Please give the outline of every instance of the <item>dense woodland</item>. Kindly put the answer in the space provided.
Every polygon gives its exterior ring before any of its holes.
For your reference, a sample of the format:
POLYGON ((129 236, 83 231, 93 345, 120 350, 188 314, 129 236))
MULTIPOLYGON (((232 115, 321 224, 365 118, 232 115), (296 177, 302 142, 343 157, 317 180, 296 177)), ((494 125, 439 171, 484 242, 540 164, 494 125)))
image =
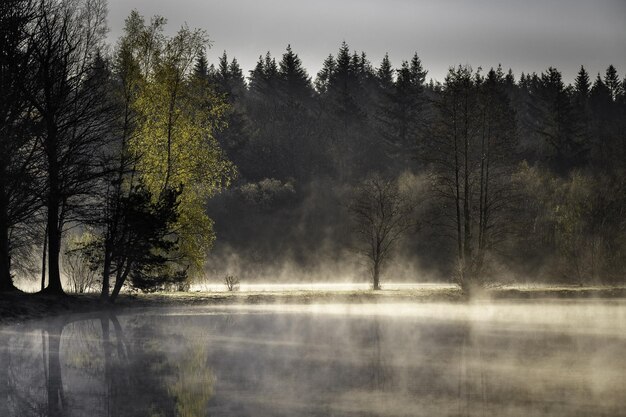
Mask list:
POLYGON ((280 58, 264 53, 249 75, 225 52, 211 64, 208 57, 216 54, 203 31, 184 27, 171 37, 164 34, 165 19, 157 16, 147 21, 136 11, 127 18, 123 36, 113 45, 106 45, 106 4, 100 0, 15 0, 0 4, 0 290, 13 290, 15 279, 40 279, 44 292, 63 293, 62 275, 67 276, 66 290, 99 289, 105 299, 114 299, 125 286, 145 290, 173 287, 184 288, 195 278, 234 272, 246 279, 275 277, 288 279, 284 271, 304 271, 331 282, 365 242, 354 210, 371 184, 384 184, 393 201, 410 201, 410 211, 395 203, 389 215, 378 198, 382 219, 402 214, 394 249, 376 269, 411 264, 424 273, 461 284, 530 280, 572 283, 624 283, 626 265, 626 83, 611 65, 604 74, 588 74, 582 65, 572 85, 566 83, 558 69, 550 67, 540 73, 516 75, 511 69, 452 66, 443 82, 431 81, 417 53, 395 69, 386 55, 378 64, 343 43, 315 76, 308 74, 297 54, 288 46, 280 58))

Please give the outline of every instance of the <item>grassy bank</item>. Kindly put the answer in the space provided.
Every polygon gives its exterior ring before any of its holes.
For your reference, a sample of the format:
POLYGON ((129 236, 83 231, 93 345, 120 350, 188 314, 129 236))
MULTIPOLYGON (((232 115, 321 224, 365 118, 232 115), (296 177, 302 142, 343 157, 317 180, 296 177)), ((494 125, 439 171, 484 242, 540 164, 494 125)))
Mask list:
MULTIPOLYGON (((407 290, 392 290, 374 291, 370 290, 340 291, 323 291, 309 290, 270 292, 182 292, 143 294, 121 294, 114 305, 101 303, 97 294, 70 295, 62 297, 38 294, 14 293, 0 295, 0 324, 18 323, 28 320, 66 314, 151 307, 175 307, 232 304, 271 304, 275 303, 294 304, 333 303, 437 302, 464 302, 468 300, 458 288, 422 288, 407 290)), ((579 287, 545 286, 511 287, 493 288, 485 290, 477 297, 481 299, 508 300, 558 299, 583 299, 588 298, 605 299, 626 298, 626 287, 579 287)))

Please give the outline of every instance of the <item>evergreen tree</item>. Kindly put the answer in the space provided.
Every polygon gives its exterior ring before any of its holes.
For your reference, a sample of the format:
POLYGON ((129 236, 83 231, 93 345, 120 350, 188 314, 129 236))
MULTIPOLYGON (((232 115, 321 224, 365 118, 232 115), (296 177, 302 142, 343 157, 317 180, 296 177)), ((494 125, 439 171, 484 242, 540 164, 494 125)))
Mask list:
POLYGON ((575 113, 568 92, 562 80, 561 73, 555 68, 549 67, 547 71, 541 74, 540 78, 531 80, 532 87, 533 103, 531 114, 534 118, 534 130, 544 141, 543 159, 556 171, 562 173, 567 172, 571 169, 584 163, 588 149, 576 134, 575 123, 575 113))
POLYGON ((199 77, 206 78, 209 74, 209 69, 205 51, 201 50, 198 55, 195 65, 194 70, 194 74, 199 77))
POLYGON ((617 71, 613 65, 611 65, 607 68, 604 79, 604 82, 609 91, 612 100, 615 101, 621 93, 622 86, 618 75, 617 71))
POLYGON ((584 102, 588 99, 591 87, 588 73, 582 65, 576 77, 574 88, 576 97, 579 102, 584 102))
POLYGON ((324 61, 322 68, 318 73, 315 82, 315 87, 318 93, 321 95, 325 94, 328 90, 331 76, 333 75, 336 69, 337 64, 335 60, 333 55, 331 53, 324 61))
POLYGON ((384 91, 388 92, 392 89, 394 81, 394 74, 393 69, 391 63, 389 59, 388 53, 386 53, 382 60, 380 65, 376 72, 380 88, 384 91))
POLYGON ((615 170, 622 166, 624 153, 622 143, 617 125, 614 121, 619 119, 619 105, 614 101, 613 92, 602 79, 599 73, 598 74, 591 89, 589 102, 591 113, 593 117, 593 143, 592 156, 596 166, 602 170, 610 172, 615 170))
POLYGON ((286 51, 283 55, 279 65, 279 77, 281 80, 281 90, 288 91, 290 96, 300 96, 305 97, 310 96, 313 94, 311 80, 307 73, 306 69, 302 65, 302 63, 298 55, 293 52, 290 45, 288 45, 286 51))
POLYGON ((407 160, 411 158, 417 145, 419 136, 425 123, 423 109, 425 100, 424 89, 424 84, 426 73, 423 69, 419 58, 416 53, 410 61, 403 61, 400 68, 396 70, 397 76, 392 90, 388 96, 388 101, 380 111, 380 133, 387 145, 387 151, 391 157, 407 160))

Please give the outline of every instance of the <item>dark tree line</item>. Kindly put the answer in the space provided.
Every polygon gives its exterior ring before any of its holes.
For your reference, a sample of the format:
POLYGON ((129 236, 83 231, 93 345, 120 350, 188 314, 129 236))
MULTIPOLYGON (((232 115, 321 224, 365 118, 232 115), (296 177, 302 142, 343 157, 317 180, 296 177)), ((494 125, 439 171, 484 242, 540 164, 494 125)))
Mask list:
POLYGON ((352 52, 344 42, 336 55, 329 55, 313 82, 290 46, 279 60, 266 53, 246 79, 235 59, 228 61, 225 52, 216 68, 204 63, 206 77, 232 102, 231 123, 217 136, 241 172, 240 186, 219 203, 230 207, 228 214, 211 208, 224 226, 223 239, 254 259, 267 259, 295 249, 302 264, 323 238, 316 231, 320 226, 336 228, 337 247, 351 245, 342 235, 349 216, 338 208, 333 219, 310 215, 311 199, 322 199, 315 205, 334 204, 346 198, 342 189, 355 186, 375 173, 392 180, 406 170, 429 176, 430 192, 423 196, 431 210, 423 214, 426 225, 414 239, 413 250, 446 275, 454 274, 461 283, 478 282, 504 274, 576 282, 584 280, 613 281, 623 276, 624 197, 625 117, 625 91, 613 65, 593 81, 582 66, 573 85, 566 85, 559 70, 551 67, 541 74, 521 74, 518 78, 499 67, 485 71, 464 66, 451 68, 443 83, 426 81, 427 74, 417 54, 394 69, 386 55, 376 68, 363 53, 352 52), (262 208, 249 203, 250 184, 259 184, 266 178, 295 188, 293 197, 285 201, 279 188, 273 201, 270 189, 262 208), (585 178, 585 197, 570 195, 578 178, 585 178), (533 188, 539 180, 554 187, 546 196, 533 188), (269 212, 282 217, 280 226, 264 224, 269 212), (571 248, 589 240, 592 234, 598 243, 592 248, 571 248), (594 258, 594 266, 572 266, 585 257, 594 258), (320 187, 335 189, 334 197, 323 196, 320 187), (284 232, 285 226, 307 230, 299 233, 284 232), (257 244, 264 239, 273 240, 272 248, 257 244), (249 216, 253 226, 235 219, 249 216), (256 233, 255 243, 246 242, 256 233), (418 242, 428 239, 430 246, 418 242))

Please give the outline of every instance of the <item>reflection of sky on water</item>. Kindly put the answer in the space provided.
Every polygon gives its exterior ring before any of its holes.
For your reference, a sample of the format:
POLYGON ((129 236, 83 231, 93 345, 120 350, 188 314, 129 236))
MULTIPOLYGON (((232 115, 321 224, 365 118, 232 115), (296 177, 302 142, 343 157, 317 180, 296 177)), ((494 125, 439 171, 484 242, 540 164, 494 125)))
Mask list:
POLYGON ((626 303, 622 301, 580 301, 570 302, 383 304, 280 305, 225 306, 128 311, 119 316, 109 313, 70 316, 0 329, 0 416, 68 415, 111 416, 141 415, 310 416, 555 416, 624 415, 626 376, 626 303))

